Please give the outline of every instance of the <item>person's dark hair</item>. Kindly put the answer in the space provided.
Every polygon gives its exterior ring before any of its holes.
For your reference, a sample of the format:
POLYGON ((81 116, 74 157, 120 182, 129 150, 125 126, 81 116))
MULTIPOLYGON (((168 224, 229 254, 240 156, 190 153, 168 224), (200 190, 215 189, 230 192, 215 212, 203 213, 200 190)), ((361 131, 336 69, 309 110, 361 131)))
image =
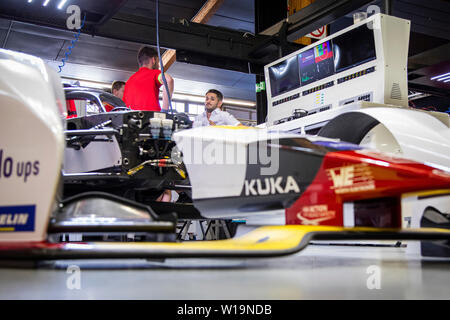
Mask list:
POLYGON ((152 47, 144 46, 146 47, 143 47, 139 50, 137 58, 139 66, 141 67, 146 64, 148 64, 150 59, 154 57, 158 57, 158 53, 156 49, 152 47))
POLYGON ((209 89, 205 95, 209 93, 213 93, 217 95, 219 101, 223 101, 223 94, 219 91, 215 89, 210 89, 210 91, 209 89))
POLYGON ((113 90, 120 90, 122 86, 125 86, 125 82, 123 81, 115 81, 112 83, 111 92, 112 94, 113 92, 113 90))

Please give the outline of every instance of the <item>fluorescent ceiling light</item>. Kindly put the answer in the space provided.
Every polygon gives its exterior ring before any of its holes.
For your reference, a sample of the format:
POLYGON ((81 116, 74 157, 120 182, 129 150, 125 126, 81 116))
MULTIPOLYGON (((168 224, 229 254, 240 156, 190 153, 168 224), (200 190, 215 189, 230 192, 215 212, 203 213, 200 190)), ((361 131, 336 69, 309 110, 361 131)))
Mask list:
POLYGON ((205 102, 205 98, 203 96, 199 96, 186 94, 177 93, 173 93, 172 98, 172 99, 179 100, 189 101, 192 102, 203 103, 205 102))
POLYGON ((242 100, 234 99, 224 99, 223 101, 225 105, 235 105, 239 106, 254 107, 256 106, 256 103, 251 101, 242 100))
POLYGON ((96 82, 90 81, 80 80, 79 82, 81 87, 88 87, 102 89, 111 89, 111 85, 103 83, 96 82))
MULTIPOLYGON (((111 84, 103 82, 99 82, 86 80, 79 80, 72 78, 62 78, 64 83, 72 84, 76 81, 79 81, 80 86, 87 87, 102 89, 111 89, 111 84)), ((192 102, 200 104, 204 104, 205 100, 205 97, 201 95, 195 95, 182 93, 178 93, 174 92, 172 96, 172 100, 192 102)), ((256 103, 252 101, 236 99, 224 99, 223 101, 225 106, 240 106, 249 108, 254 108, 256 105, 256 103)), ((160 92, 160 98, 162 98, 162 92, 160 92)))
POLYGON ((92 88, 101 89, 111 89, 111 84, 106 83, 102 82, 91 81, 87 80, 80 80, 72 78, 62 78, 62 82, 67 84, 74 85, 77 81, 79 84, 79 86, 92 88))
MULTIPOLYGON (((172 95, 172 99, 199 103, 204 104, 205 101, 205 97, 200 95, 195 95, 179 93, 175 93, 172 95)), ((251 107, 255 107, 257 103, 250 101, 235 99, 224 99, 223 102, 225 106, 228 105, 240 106, 251 107)))
POLYGON ((30 3, 34 0, 28 0, 28 3, 30 3))
POLYGON ((437 78, 437 81, 441 81, 445 80, 450 79, 450 75, 448 76, 439 78, 438 80, 437 78))
POLYGON ((441 78, 445 77, 450 76, 450 72, 447 73, 438 75, 434 77, 430 78, 430 80, 433 80, 438 79, 439 82, 439 78, 441 78))
POLYGON ((58 4, 57 8, 59 9, 63 9, 62 8, 65 4, 67 1, 68 0, 63 0, 58 4))
POLYGON ((44 1, 43 6, 47 6, 47 4, 51 1, 49 0, 45 0, 45 3, 44 1))

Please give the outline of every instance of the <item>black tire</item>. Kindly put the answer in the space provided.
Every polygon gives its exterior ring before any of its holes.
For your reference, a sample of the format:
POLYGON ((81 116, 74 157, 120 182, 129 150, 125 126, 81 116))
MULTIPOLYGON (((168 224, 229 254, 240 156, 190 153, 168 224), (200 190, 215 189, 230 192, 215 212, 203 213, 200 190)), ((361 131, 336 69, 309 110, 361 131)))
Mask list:
POLYGON ((350 112, 342 114, 331 120, 323 127, 322 127, 318 133, 318 137, 319 136, 336 139, 356 144, 359 144, 369 131, 377 125, 379 124, 379 121, 368 115, 363 113, 357 112, 350 112))
MULTIPOLYGON (((433 207, 427 207, 424 211, 423 215, 420 222, 420 228, 431 228, 450 229, 450 214, 441 212, 433 207)), ((427 257, 444 257, 446 258, 450 257, 450 240, 445 240, 441 241, 421 241, 421 255, 427 257)))

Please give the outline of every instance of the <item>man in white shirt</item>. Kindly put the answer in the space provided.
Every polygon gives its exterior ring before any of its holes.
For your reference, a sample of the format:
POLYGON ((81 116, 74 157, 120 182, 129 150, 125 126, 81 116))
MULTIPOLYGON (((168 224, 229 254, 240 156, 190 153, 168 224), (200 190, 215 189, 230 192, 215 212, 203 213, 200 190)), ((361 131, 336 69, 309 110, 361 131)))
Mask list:
POLYGON ((239 126, 243 126, 234 116, 227 112, 220 109, 223 103, 223 94, 219 91, 214 89, 210 89, 206 94, 205 99, 205 111, 197 116, 194 121, 193 127, 207 126, 214 125, 224 125, 239 126))

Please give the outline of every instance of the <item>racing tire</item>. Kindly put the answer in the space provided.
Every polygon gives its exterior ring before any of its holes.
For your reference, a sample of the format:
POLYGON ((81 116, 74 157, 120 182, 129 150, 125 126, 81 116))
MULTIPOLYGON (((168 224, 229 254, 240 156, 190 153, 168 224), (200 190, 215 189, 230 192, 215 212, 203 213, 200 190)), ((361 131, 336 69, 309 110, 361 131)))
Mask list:
POLYGON ((318 133, 318 137, 319 136, 336 139, 356 144, 360 144, 369 131, 379 124, 380 122, 372 117, 366 114, 357 112, 350 112, 342 114, 331 120, 323 127, 322 127, 318 133))

